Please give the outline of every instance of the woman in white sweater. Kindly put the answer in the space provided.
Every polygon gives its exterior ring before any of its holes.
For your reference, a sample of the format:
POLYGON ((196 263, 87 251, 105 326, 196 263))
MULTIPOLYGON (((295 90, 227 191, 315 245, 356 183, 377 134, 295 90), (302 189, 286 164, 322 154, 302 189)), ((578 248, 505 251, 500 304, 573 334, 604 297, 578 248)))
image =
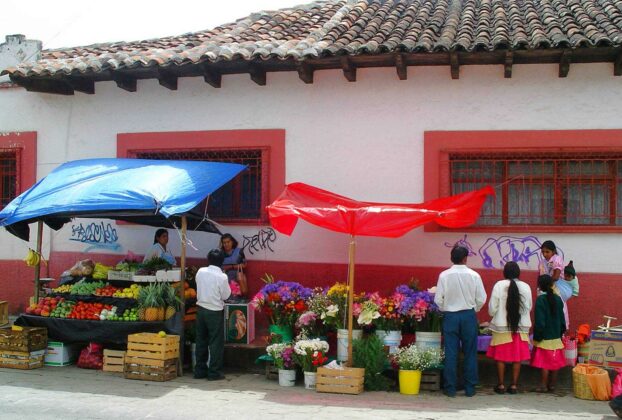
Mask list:
POLYGON ((497 361, 498 379, 498 384, 493 390, 501 395, 507 391, 504 385, 505 363, 512 363, 512 382, 507 392, 511 394, 517 394, 517 385, 520 372, 521 361, 530 359, 529 342, 529 330, 531 326, 530 311, 532 307, 532 294, 529 285, 519 280, 521 270, 516 262, 507 262, 503 271, 505 279, 497 282, 493 289, 488 308, 492 320, 490 327, 492 334, 491 344, 486 355, 497 361))

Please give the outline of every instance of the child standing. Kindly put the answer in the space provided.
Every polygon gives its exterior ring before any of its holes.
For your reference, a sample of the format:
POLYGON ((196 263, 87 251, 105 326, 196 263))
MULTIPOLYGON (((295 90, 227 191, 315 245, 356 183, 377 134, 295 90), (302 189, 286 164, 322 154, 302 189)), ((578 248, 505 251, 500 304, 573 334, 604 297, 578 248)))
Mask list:
POLYGON ((532 367, 541 368, 541 386, 537 388, 535 392, 554 392, 558 370, 566 365, 563 345, 561 338, 566 329, 563 313, 563 303, 561 299, 553 290, 553 280, 551 276, 545 274, 538 277, 538 288, 542 293, 536 300, 535 308, 534 343, 534 347, 531 362, 532 367))
POLYGON ((572 292, 572 296, 575 297, 579 295, 579 282, 575 269, 573 265, 573 261, 571 260, 568 265, 564 269, 564 280, 571 286, 572 292))
POLYGON ((551 240, 547 240, 541 244, 541 252, 544 259, 540 265, 540 275, 547 274, 552 278, 553 284, 553 291, 562 298, 563 306, 563 310, 566 326, 569 327, 569 316, 566 301, 572 297, 572 289, 570 285, 564 281, 559 282, 558 280, 562 278, 562 273, 564 269, 564 262, 562 257, 557 252, 556 244, 551 240))

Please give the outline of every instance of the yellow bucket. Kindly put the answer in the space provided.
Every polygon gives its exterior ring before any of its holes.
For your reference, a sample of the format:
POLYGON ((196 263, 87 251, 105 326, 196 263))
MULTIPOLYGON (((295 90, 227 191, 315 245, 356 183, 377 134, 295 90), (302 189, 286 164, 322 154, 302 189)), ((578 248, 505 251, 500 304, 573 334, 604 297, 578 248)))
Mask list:
POLYGON ((422 372, 417 370, 399 370, 399 386, 401 394, 412 395, 418 395, 420 387, 422 372))

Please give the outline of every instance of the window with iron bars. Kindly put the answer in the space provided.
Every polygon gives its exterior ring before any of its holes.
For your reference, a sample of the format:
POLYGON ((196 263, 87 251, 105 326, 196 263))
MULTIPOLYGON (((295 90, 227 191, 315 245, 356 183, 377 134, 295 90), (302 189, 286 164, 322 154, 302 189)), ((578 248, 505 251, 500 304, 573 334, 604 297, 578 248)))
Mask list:
POLYGON ((452 195, 490 185, 495 188, 496 197, 489 197, 483 208, 477 226, 527 225, 558 226, 622 226, 622 154, 589 154, 547 155, 469 154, 458 153, 449 155, 451 187, 452 195))
POLYGON ((18 154, 14 151, 6 151, 0 150, 0 209, 3 208, 13 200, 17 196, 18 186, 18 154))
POLYGON ((191 160, 236 163, 246 165, 247 169, 215 192, 209 197, 207 211, 210 219, 222 221, 241 221, 261 219, 264 206, 263 200, 265 195, 263 186, 267 185, 266 172, 263 168, 263 156, 261 148, 250 150, 201 150, 165 151, 139 151, 133 154, 133 157, 143 159, 174 160, 191 160))

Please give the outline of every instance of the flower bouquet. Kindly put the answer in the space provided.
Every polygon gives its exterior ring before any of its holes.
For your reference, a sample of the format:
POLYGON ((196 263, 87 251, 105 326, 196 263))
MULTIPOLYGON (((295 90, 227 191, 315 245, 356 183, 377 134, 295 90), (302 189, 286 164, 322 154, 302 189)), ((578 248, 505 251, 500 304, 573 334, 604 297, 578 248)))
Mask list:
POLYGON ((311 289, 304 287, 298 283, 294 282, 277 281, 277 282, 266 284, 254 297, 252 303, 254 307, 262 310, 268 317, 271 323, 275 325, 293 328, 299 316, 307 310, 307 305, 305 302, 311 295, 311 289))
POLYGON ((408 370, 423 371, 434 368, 438 368, 442 363, 444 355, 443 350, 436 348, 421 348, 414 344, 398 349, 397 353, 393 356, 392 361, 400 370, 408 370))
MULTIPOLYGON (((329 325, 333 325, 337 329, 343 329, 348 327, 347 315, 348 307, 348 286, 342 283, 336 283, 327 291, 326 295, 330 303, 322 317, 325 323, 329 325)), ((353 296, 353 313, 354 321, 359 316, 361 308, 361 304, 364 299, 364 293, 353 296)))
POLYGON ((379 315, 372 321, 377 330, 383 331, 401 331, 401 326, 403 322, 403 318, 398 312, 399 305, 400 303, 399 296, 393 295, 389 297, 381 297, 378 292, 368 295, 368 301, 372 303, 376 306, 379 315))
POLYGON ((276 368, 281 369, 290 370, 296 368, 296 363, 294 357, 294 347, 289 343, 279 343, 270 345, 266 349, 267 353, 273 358, 276 368))
POLYGON ((426 291, 420 291, 414 290, 406 285, 397 286, 394 296, 399 296, 400 303, 398 309, 398 313, 406 319, 406 323, 414 330, 422 332, 441 332, 441 319, 442 315, 438 307, 434 302, 434 297, 435 287, 426 291))
POLYGON ((327 342, 319 339, 309 339, 305 340, 301 340, 296 342, 294 346, 295 357, 298 364, 302 367, 304 372, 316 372, 318 367, 319 367, 326 363, 329 359, 324 355, 329 351, 329 346, 327 342))

